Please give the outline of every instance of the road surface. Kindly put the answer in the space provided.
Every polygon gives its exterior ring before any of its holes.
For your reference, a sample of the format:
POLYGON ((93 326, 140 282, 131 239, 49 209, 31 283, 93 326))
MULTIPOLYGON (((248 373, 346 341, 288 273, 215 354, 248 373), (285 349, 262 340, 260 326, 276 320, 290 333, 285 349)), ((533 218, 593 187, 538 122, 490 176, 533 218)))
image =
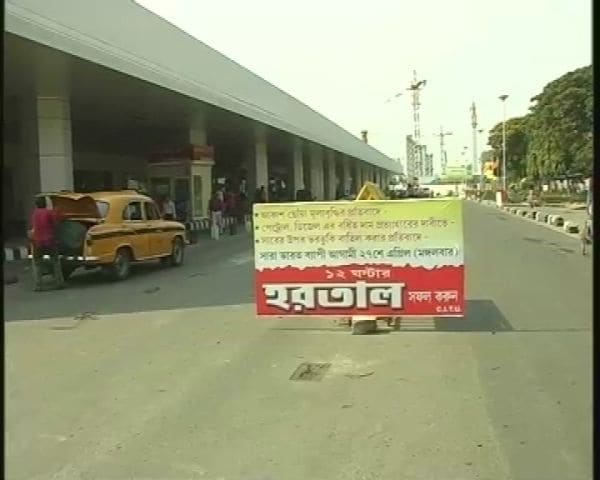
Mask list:
POLYGON ((465 224, 468 306, 466 319, 433 319, 421 329, 355 337, 328 319, 258 320, 253 315, 251 242, 245 236, 227 237, 218 243, 207 241, 187 251, 186 265, 180 268, 143 267, 127 282, 112 284, 92 275, 74 279, 64 292, 31 293, 25 281, 5 287, 6 397, 6 474, 9 479, 167 479, 373 480, 378 479, 469 480, 576 480, 592 479, 592 259, 580 256, 576 239, 488 207, 465 202, 465 224), (323 378, 312 381, 289 380, 301 362, 326 362, 332 365, 323 378))

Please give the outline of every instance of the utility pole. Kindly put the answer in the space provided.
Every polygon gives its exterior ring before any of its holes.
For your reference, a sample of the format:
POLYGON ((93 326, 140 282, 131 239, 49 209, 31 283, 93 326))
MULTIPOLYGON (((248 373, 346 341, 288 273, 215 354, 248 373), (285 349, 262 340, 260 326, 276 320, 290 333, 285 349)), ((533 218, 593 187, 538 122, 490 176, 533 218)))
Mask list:
MULTIPOLYGON (((480 164, 480 179, 479 184, 480 188, 480 192, 483 193, 484 187, 484 166, 483 159, 482 157, 480 164)), ((483 133, 483 129, 478 129, 475 134, 479 134, 483 133)))
POLYGON ((426 84, 426 80, 418 80, 416 70, 413 70, 413 80, 407 90, 412 91, 412 100, 413 114, 414 130, 415 152, 415 158, 417 162, 417 176, 423 176, 423 162, 420 135, 420 91, 426 84))
POLYGON ((479 171, 480 177, 482 173, 480 168, 478 169, 477 148, 477 119, 476 106, 474 101, 471 107, 471 121, 473 141, 473 149, 472 156, 473 154, 472 163, 473 167, 472 172, 474 176, 478 170, 479 171))
POLYGON ((503 195, 505 196, 507 195, 506 174, 506 100, 508 97, 508 95, 504 94, 498 97, 502 101, 503 109, 502 134, 502 175, 503 195))

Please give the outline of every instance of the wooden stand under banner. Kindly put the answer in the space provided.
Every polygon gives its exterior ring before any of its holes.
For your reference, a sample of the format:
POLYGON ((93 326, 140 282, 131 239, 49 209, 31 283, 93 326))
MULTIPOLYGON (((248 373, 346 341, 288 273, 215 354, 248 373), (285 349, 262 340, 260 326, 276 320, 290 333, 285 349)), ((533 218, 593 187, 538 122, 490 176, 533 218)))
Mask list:
MULTIPOLYGON (((395 330, 399 328, 401 317, 385 317, 363 316, 353 316, 353 317, 342 319, 341 324, 345 324, 350 326, 352 335, 359 335, 372 333, 377 331, 377 321, 385 321, 389 327, 393 327, 395 330)), ((361 189, 356 197, 355 201, 383 200, 387 199, 384 193, 378 185, 370 182, 366 182, 361 189)))

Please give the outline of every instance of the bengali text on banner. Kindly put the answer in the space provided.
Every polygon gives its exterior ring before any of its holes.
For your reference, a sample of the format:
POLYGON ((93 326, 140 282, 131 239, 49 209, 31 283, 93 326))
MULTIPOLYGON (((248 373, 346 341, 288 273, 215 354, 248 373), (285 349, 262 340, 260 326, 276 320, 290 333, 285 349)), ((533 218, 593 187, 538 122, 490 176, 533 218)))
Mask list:
POLYGON ((257 314, 263 316, 341 316, 362 315, 385 316, 464 316, 464 256, 462 200, 453 199, 388 200, 275 204, 256 204, 253 211, 257 314))

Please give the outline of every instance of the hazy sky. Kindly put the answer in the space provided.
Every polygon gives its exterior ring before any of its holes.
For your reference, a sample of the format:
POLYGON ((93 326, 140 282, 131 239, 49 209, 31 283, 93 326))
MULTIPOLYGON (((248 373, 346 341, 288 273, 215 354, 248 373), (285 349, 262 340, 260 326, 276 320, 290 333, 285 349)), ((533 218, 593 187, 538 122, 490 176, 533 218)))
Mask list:
POLYGON ((434 157, 436 172, 439 167, 439 138, 435 136, 442 125, 454 134, 446 139, 449 163, 461 163, 462 146, 469 146, 464 159, 471 161, 472 135, 469 107, 476 101, 480 127, 486 130, 480 137, 479 152, 487 140, 487 131, 503 117, 499 94, 508 94, 507 117, 526 114, 532 98, 550 81, 566 72, 591 63, 591 2, 587 0, 505 0, 499 3, 486 0, 421 0, 415 1, 391 0, 305 0, 296 2, 277 0, 140 0, 139 3, 309 105, 357 136, 363 128, 369 130, 369 142, 388 156, 405 158, 405 136, 413 131, 411 100, 406 88, 410 84, 413 68, 427 83, 421 95, 421 137, 434 157), (401 91, 402 96, 389 103, 384 100, 401 91))

